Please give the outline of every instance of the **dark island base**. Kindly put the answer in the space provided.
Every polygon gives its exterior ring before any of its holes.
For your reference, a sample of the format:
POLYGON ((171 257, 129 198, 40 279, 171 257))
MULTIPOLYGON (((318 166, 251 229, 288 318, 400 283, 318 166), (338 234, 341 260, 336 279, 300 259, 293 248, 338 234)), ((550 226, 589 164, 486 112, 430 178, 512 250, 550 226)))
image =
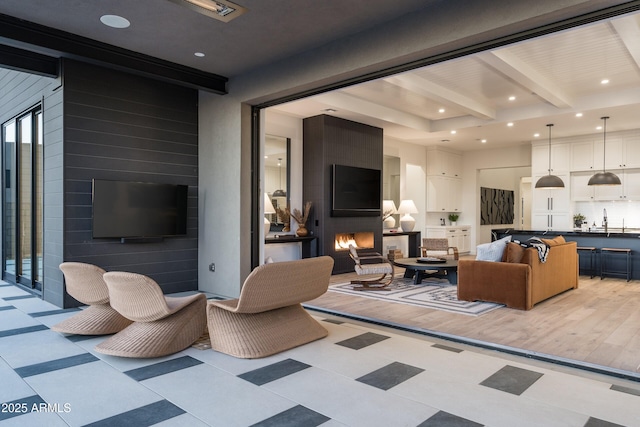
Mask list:
MULTIPOLYGON (((630 249, 630 279, 640 280, 640 234, 615 232, 610 233, 598 232, 566 231, 548 231, 501 229, 492 229, 492 239, 498 239, 511 235, 513 240, 524 242, 532 237, 545 238, 552 238, 561 235, 568 241, 575 241, 579 247, 595 247, 596 251, 593 260, 593 272, 595 276, 601 276, 603 256, 601 248, 615 248, 630 249)), ((605 267, 606 277, 614 277, 627 278, 627 255, 623 253, 606 254, 605 267)), ((592 275, 590 252, 581 250, 579 259, 581 275, 592 275)))

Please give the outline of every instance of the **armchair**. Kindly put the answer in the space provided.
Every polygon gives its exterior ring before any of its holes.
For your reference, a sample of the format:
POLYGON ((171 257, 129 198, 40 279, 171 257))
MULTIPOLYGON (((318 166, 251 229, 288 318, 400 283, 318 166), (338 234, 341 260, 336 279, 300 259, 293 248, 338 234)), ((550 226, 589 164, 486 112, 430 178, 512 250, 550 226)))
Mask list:
POLYGON ((359 255, 356 249, 353 245, 349 245, 349 251, 350 257, 355 261, 355 272, 359 275, 366 275, 381 274, 381 277, 374 279, 352 280, 350 283, 354 285, 353 290, 388 290, 387 286, 391 284, 394 277, 394 265, 390 260, 378 253, 370 252, 365 254, 359 255))
POLYGON ((455 260, 459 260, 459 255, 458 248, 450 246, 447 238, 422 238, 422 246, 420 246, 421 252, 421 256, 424 257, 430 256, 428 251, 437 252, 439 253, 430 255, 435 256, 448 258, 452 258, 455 260))

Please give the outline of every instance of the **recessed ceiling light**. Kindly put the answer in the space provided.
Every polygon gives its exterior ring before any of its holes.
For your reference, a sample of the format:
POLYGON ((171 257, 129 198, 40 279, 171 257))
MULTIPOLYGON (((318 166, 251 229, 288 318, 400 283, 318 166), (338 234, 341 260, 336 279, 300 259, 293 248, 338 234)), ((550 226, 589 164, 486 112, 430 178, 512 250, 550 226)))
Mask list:
POLYGON ((441 108, 437 111, 440 113, 444 113, 445 111, 445 109, 443 108, 441 108))
POLYGON ((487 139, 481 139, 481 143, 483 143, 483 144, 487 142, 487 139))
POLYGON ((604 85, 604 84, 608 84, 609 83, 609 79, 602 79, 600 83, 604 85))
POLYGON ((196 52, 193 54, 197 57, 204 57, 205 55, 204 53, 200 52, 196 52))
POLYGON ((596 130, 602 130, 602 126, 598 126, 597 125, 596 130))
POLYGON ((535 133, 533 136, 536 138, 540 137, 540 134, 539 133, 535 133))
POLYGON ((113 28, 126 28, 130 26, 130 21, 120 16, 114 15, 104 15, 99 19, 103 24, 113 28))
POLYGON ((332 108, 328 108, 321 111, 328 113, 333 113, 338 111, 332 108))
POLYGON ((579 118, 579 117, 583 117, 583 113, 576 113, 576 115, 575 116, 579 118))
POLYGON ((248 10, 243 7, 226 0, 169 0, 172 2, 189 8, 199 13, 219 20, 224 22, 228 22, 246 12, 248 10))
POLYGON ((513 101, 517 98, 515 96, 511 96, 507 99, 509 99, 509 101, 513 101))
POLYGON ((457 131, 456 130, 452 130, 450 133, 453 135, 457 133, 457 131))
POLYGON ((512 122, 510 122, 508 123, 507 124, 508 127, 513 127, 514 125, 514 123, 512 122))

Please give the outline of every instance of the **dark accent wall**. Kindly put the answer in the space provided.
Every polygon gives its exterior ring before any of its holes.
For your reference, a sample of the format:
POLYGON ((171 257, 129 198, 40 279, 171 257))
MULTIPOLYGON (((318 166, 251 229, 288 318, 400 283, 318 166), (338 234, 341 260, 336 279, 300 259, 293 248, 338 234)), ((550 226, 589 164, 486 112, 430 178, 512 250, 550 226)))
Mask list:
MULTIPOLYGON (((64 261, 75 261, 96 264, 109 271, 120 270, 148 275, 159 283, 165 293, 198 289, 197 263, 198 259, 198 94, 195 90, 79 62, 63 60, 64 101, 64 261), (161 243, 120 243, 120 239, 92 239, 91 182, 93 178, 115 180, 183 184, 189 186, 188 223, 188 236, 166 237, 161 243)), ((73 305, 73 299, 67 296, 64 306, 73 305)))
POLYGON ((319 238, 319 255, 329 255, 335 259, 333 274, 353 271, 354 265, 347 251, 336 252, 334 246, 334 237, 336 233, 366 232, 374 232, 374 249, 379 253, 382 249, 382 216, 370 217, 331 217, 331 164, 337 164, 381 170, 383 165, 383 133, 382 129, 326 115, 319 115, 303 120, 303 199, 313 203, 310 219, 307 224, 309 231, 319 238))

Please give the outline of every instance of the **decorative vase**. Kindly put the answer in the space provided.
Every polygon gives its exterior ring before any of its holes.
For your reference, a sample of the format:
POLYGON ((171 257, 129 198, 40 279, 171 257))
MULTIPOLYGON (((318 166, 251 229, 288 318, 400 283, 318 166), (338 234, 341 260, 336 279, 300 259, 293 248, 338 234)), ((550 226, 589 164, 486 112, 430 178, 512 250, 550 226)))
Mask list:
POLYGON ((455 227, 456 225, 457 227, 457 221, 451 221, 451 226, 455 227))
POLYGON ((281 231, 285 232, 289 232, 290 230, 290 223, 284 223, 283 230, 281 231))
POLYGON ((305 224, 299 224, 297 229, 296 231, 296 235, 300 237, 303 237, 308 235, 308 231, 306 228, 305 224))
POLYGON ((390 216, 384 220, 383 223, 383 228, 386 229, 390 229, 394 228, 396 223, 395 218, 392 217, 394 216, 390 216))

